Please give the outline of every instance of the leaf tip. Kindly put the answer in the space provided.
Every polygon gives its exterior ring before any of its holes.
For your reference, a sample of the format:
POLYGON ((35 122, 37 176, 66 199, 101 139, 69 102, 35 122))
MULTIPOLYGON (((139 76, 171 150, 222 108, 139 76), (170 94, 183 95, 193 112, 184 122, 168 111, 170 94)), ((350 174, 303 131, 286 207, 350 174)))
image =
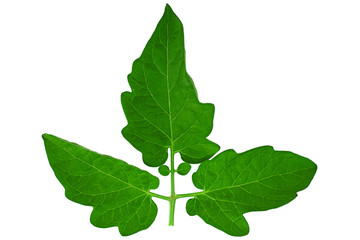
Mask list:
POLYGON ((44 141, 48 141, 54 138, 57 138, 55 136, 47 133, 43 133, 45 134, 42 134, 42 138, 44 141))
POLYGON ((167 13, 171 15, 175 15, 175 14, 170 5, 167 3, 165 7, 164 15, 168 14, 167 13))
POLYGON ((46 133, 42 134, 43 141, 44 140, 46 140, 50 135, 46 133))
POLYGON ((166 2, 165 11, 172 11, 172 10, 171 6, 167 3, 166 2))

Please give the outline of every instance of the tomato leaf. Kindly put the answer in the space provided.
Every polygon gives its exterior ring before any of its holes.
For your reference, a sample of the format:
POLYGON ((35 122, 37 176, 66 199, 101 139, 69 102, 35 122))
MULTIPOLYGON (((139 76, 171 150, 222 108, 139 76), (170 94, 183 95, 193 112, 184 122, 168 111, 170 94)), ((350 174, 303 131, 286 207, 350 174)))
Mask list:
POLYGON ((132 92, 124 92, 121 97, 122 106, 129 124, 122 131, 123 136, 137 149, 142 152, 144 164, 154 167, 164 164, 168 157, 168 148, 172 149, 174 153, 179 152, 183 160, 189 163, 198 163, 208 159, 219 150, 219 146, 206 138, 213 129, 214 105, 199 102, 196 89, 192 80, 186 71, 185 62, 184 36, 182 23, 168 4, 163 15, 140 57, 133 64, 132 71, 128 76, 128 81, 131 87, 132 92))
POLYGON ((128 123, 122 131, 123 136, 137 149, 141 152, 145 164, 152 167, 159 167, 158 172, 164 176, 170 175, 170 196, 165 196, 149 191, 159 186, 159 179, 151 174, 112 157, 94 152, 76 144, 48 134, 43 135, 47 155, 51 166, 56 176, 65 189, 65 196, 74 202, 94 207, 90 218, 92 225, 103 228, 117 226, 122 235, 127 236, 148 228, 153 222, 157 214, 157 207, 151 197, 156 197, 169 202, 169 225, 174 226, 175 203, 177 199, 191 197, 186 206, 187 214, 200 216, 205 222, 231 235, 242 236, 249 232, 249 226, 242 214, 253 211, 262 211, 279 207, 290 202, 297 196, 297 192, 306 188, 314 177, 317 167, 313 162, 306 158, 290 152, 276 151, 270 146, 259 147, 239 154, 232 150, 225 151, 208 161, 219 149, 218 145, 207 139, 213 127, 214 105, 199 102, 194 83, 186 71, 185 62, 184 36, 182 24, 168 4, 161 19, 141 55, 133 64, 132 72, 127 76, 131 91, 122 93, 121 101, 128 123), (177 194, 175 190, 175 174, 186 175, 191 169, 191 164, 202 163, 192 177, 194 185, 203 191, 193 193, 177 194), (175 153, 180 153, 183 162, 175 169, 175 153), (169 165, 163 165, 170 158, 169 165))
POLYGON ((170 170, 168 166, 164 165, 160 166, 158 169, 159 173, 163 176, 168 176, 170 174, 170 170))
POLYGON ((187 163, 181 163, 178 167, 176 171, 177 173, 181 175, 185 175, 188 174, 191 169, 191 165, 187 163))
POLYGON ((233 236, 241 236, 246 235, 249 231, 249 226, 242 214, 253 211, 262 211, 279 207, 288 203, 294 199, 297 195, 296 193, 306 188, 310 183, 316 171, 317 167, 311 160, 293 153, 285 151, 276 151, 270 146, 259 147, 239 154, 232 150, 228 150, 221 153, 211 160, 202 163, 192 177, 195 186, 204 191, 194 195, 194 198, 188 200, 186 208, 189 215, 198 215, 207 223, 233 236))
POLYGON ((94 152, 76 144, 48 134, 44 134, 43 137, 48 158, 51 166, 56 176, 65 189, 65 194, 68 199, 81 204, 94 207, 90 219, 91 223, 95 226, 103 228, 117 226, 122 235, 127 236, 147 228, 152 224, 157 214, 157 207, 153 200, 149 189, 156 189, 159 185, 159 179, 147 172, 130 165, 123 161, 104 155, 94 152))

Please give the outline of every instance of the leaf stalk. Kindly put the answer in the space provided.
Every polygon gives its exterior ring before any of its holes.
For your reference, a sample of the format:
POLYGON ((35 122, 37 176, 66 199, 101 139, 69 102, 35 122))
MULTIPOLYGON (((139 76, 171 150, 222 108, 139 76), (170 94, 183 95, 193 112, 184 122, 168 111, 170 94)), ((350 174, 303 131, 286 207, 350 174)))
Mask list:
POLYGON ((170 164, 171 183, 171 191, 170 200, 169 219, 169 226, 174 226, 174 222, 175 206, 176 202, 175 185, 175 168, 173 147, 171 147, 170 150, 171 159, 170 164))

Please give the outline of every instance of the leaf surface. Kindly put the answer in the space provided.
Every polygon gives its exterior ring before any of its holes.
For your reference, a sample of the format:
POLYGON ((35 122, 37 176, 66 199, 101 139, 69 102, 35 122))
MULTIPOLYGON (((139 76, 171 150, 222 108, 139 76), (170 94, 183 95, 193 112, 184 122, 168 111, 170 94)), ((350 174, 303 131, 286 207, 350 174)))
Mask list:
POLYGON ((191 165, 187 163, 181 163, 178 167, 176 171, 177 173, 181 175, 185 175, 188 174, 191 169, 191 165))
POLYGON ((158 172, 163 176, 168 176, 170 173, 171 172, 168 166, 164 165, 163 165, 158 168, 158 172))
POLYGON ((103 228, 117 226, 122 235, 127 236, 147 228, 152 224, 157 214, 157 207, 151 198, 150 189, 156 189, 159 185, 159 179, 147 172, 130 165, 123 161, 91 151, 75 143, 72 143, 52 135, 44 134, 43 137, 48 158, 51 166, 56 176, 65 189, 65 194, 68 199, 81 204, 94 207, 90 219, 91 223, 95 226, 103 228))
POLYGON ((232 150, 225 151, 213 158, 213 160, 202 162, 197 171, 193 175, 193 182, 196 187, 205 190, 196 195, 187 202, 186 208, 189 215, 198 215, 207 223, 233 236, 242 236, 248 234, 249 230, 249 225, 242 214, 253 211, 262 211, 279 207, 288 203, 297 196, 297 192, 306 188, 310 183, 316 171, 317 167, 311 160, 293 153, 285 151, 275 151, 271 146, 263 146, 238 154, 232 150))
POLYGON ((133 64, 132 71, 128 76, 128 81, 132 92, 124 92, 121 97, 122 104, 128 123, 122 131, 123 136, 137 149, 143 154, 143 160, 146 165, 155 167, 164 164, 168 157, 168 148, 171 148, 173 153, 179 152, 183 160, 190 163, 198 163, 208 159, 219 150, 219 146, 207 139, 213 127, 214 105, 209 103, 205 104, 199 102, 196 89, 192 80, 186 71, 185 62, 184 36, 182 23, 167 4, 163 15, 140 57, 133 64))

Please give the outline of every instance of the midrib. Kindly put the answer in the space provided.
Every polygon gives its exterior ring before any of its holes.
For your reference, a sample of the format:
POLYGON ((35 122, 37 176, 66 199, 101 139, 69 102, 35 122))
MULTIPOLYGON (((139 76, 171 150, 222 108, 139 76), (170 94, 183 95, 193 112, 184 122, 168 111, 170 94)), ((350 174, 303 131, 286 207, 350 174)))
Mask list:
POLYGON ((170 136, 170 141, 171 155, 173 151, 173 138, 172 119, 171 105, 170 96, 170 92, 169 73, 169 30, 168 26, 169 16, 167 12, 166 35, 167 33, 166 42, 166 76, 167 84, 168 102, 168 106, 169 112, 168 117, 169 115, 170 136))

